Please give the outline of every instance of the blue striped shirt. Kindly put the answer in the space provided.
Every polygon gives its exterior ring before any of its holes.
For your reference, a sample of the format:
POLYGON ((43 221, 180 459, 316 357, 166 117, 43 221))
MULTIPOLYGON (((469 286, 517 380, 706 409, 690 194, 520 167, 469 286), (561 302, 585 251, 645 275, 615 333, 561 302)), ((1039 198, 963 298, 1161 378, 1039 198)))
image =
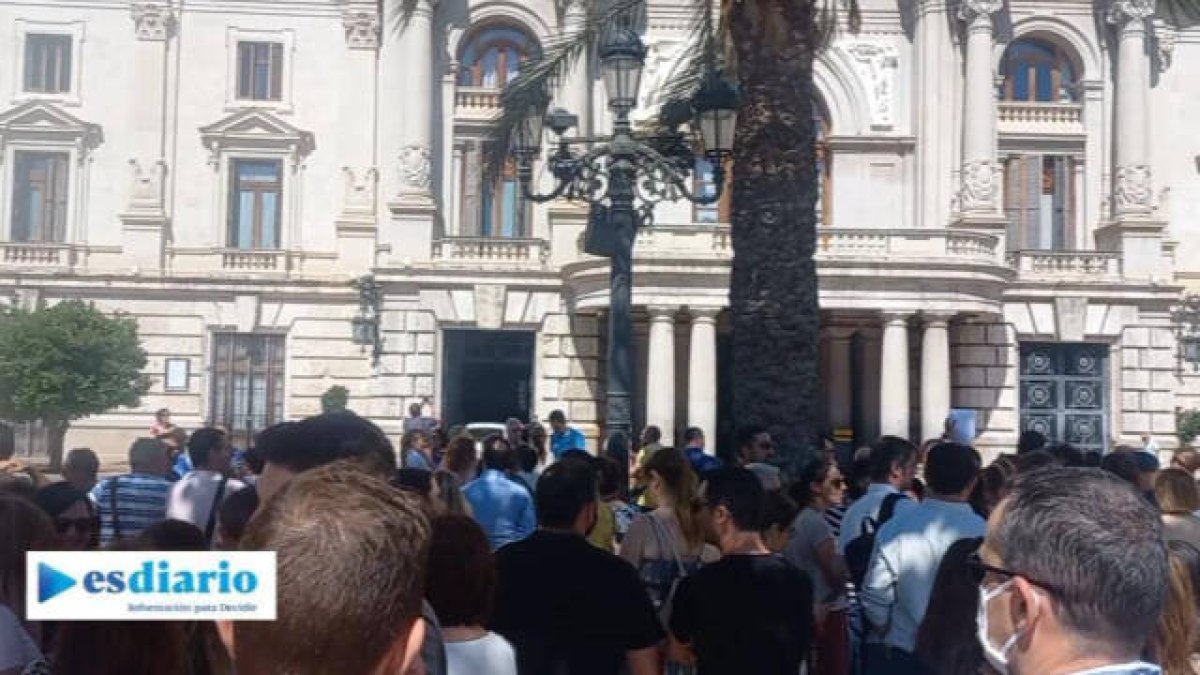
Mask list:
POLYGON ((112 483, 117 480, 116 505, 120 534, 123 539, 137 536, 148 526, 165 518, 169 492, 172 484, 164 478, 147 474, 135 473, 107 478, 95 486, 91 493, 92 502, 96 505, 101 527, 100 536, 100 546, 108 546, 114 541, 114 523, 112 509, 112 483))

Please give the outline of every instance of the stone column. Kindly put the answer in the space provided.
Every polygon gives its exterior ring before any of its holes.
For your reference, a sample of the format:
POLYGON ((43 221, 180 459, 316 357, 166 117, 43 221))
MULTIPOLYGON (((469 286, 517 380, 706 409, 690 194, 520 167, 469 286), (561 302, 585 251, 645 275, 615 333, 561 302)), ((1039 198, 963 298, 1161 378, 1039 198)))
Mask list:
POLYGON ((129 160, 131 173, 127 206, 119 216, 122 223, 122 256, 127 264, 140 270, 157 270, 163 267, 165 232, 168 221, 165 203, 165 180, 167 168, 164 157, 167 46, 175 31, 176 16, 169 0, 130 3, 136 39, 132 67, 139 86, 139 96, 129 98, 133 153, 129 160))
POLYGON ((851 379, 851 339, 855 332, 853 327, 831 327, 826 330, 829 341, 828 357, 829 367, 827 385, 828 419, 831 429, 848 428, 852 427, 852 397, 853 391, 851 379))
POLYGON ((335 222, 339 265, 344 272, 356 276, 368 273, 375 264, 378 169, 375 165, 375 109, 376 105, 375 74, 376 57, 380 42, 381 20, 374 2, 352 0, 344 5, 342 15, 346 44, 343 54, 339 98, 339 112, 344 142, 341 146, 341 167, 343 192, 340 212, 335 222))
POLYGON ((713 308, 691 308, 691 325, 688 385, 688 426, 702 429, 706 439, 706 450, 711 454, 715 452, 717 425, 717 352, 716 319, 719 309, 713 308))
POLYGON ((1134 215, 1147 217, 1152 211, 1152 186, 1148 149, 1148 112, 1150 61, 1145 49, 1148 18, 1154 14, 1155 0, 1111 0, 1107 20, 1118 27, 1118 63, 1116 89, 1116 131, 1113 203, 1114 215, 1118 218, 1134 215))
POLYGON ((674 438, 675 388, 675 346, 674 323, 676 307, 648 307, 650 319, 647 380, 646 421, 648 425, 658 426, 666 439, 674 438))
POLYGON ((1000 213, 1000 174, 995 154, 996 142, 996 112, 994 79, 992 71, 993 31, 992 15, 1002 7, 1002 0, 963 0, 959 6, 959 18, 966 23, 966 60, 963 111, 963 144, 961 174, 959 192, 959 207, 964 220, 995 220, 1000 213))
POLYGON ((880 388, 880 434, 909 438, 909 376, 907 320, 910 314, 894 312, 882 312, 883 331, 881 355, 880 388))
MULTIPOLYGON (((586 50, 566 73, 561 84, 558 98, 561 106, 578 117, 578 127, 576 131, 580 136, 588 136, 591 132, 592 105, 591 100, 591 83, 589 58, 590 50, 586 50)), ((579 31, 584 24, 587 16, 587 8, 582 0, 559 0, 560 11, 563 15, 564 34, 571 35, 579 31)))
POLYGON ((943 431, 945 420, 950 410, 951 398, 951 375, 948 324, 950 314, 926 313, 922 343, 921 362, 921 441, 940 437, 943 431))
POLYGON ((378 118, 381 122, 380 151, 385 189, 389 197, 388 207, 395 222, 384 228, 384 242, 390 249, 390 260, 401 263, 406 259, 428 259, 431 254, 436 207, 433 195, 433 107, 434 56, 432 34, 433 13, 439 0, 416 0, 408 24, 401 29, 393 24, 393 18, 401 9, 402 0, 387 0, 383 22, 385 33, 380 58, 380 94, 378 98, 378 118))

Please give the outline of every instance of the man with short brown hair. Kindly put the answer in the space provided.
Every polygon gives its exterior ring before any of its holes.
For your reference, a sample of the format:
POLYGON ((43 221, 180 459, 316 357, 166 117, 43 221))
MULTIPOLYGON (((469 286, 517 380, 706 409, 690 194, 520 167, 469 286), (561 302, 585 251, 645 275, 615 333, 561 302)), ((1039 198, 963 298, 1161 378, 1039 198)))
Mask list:
POLYGON ((273 622, 219 622, 220 632, 240 675, 346 673, 389 675, 406 671, 420 652, 425 629, 421 620, 423 584, 430 531, 427 519, 416 501, 350 462, 344 461, 300 473, 290 480, 251 523, 240 546, 245 550, 277 551, 277 620, 273 622))

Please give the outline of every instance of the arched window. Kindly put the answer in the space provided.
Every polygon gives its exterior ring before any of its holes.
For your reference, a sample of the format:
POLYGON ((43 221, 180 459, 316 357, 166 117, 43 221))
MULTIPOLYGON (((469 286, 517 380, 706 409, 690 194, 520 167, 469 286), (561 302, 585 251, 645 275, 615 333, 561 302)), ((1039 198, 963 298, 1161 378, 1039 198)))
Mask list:
MULTIPOLYGON (((812 109, 816 137, 814 149, 818 182, 818 191, 816 209, 818 226, 829 226, 832 198, 832 155, 828 143, 830 125, 828 114, 823 102, 815 97, 812 109)), ((724 190, 718 202, 710 205, 698 205, 695 210, 695 222, 705 224, 730 222, 731 171, 732 167, 727 165, 725 175, 726 181, 724 190)), ((695 191, 701 195, 712 195, 716 189, 711 162, 699 157, 696 162, 694 177, 695 191)))
POLYGON ((999 97, 1004 101, 1025 102, 1075 102, 1078 98, 1076 69, 1067 53, 1061 48, 1047 41, 1033 38, 1024 38, 1014 41, 1005 52, 1001 67, 1002 83, 999 97))
POLYGON ((522 63, 538 55, 538 44, 524 31, 514 27, 495 25, 484 28, 471 37, 462 51, 459 61, 458 85, 462 86, 501 89, 519 74, 522 63))

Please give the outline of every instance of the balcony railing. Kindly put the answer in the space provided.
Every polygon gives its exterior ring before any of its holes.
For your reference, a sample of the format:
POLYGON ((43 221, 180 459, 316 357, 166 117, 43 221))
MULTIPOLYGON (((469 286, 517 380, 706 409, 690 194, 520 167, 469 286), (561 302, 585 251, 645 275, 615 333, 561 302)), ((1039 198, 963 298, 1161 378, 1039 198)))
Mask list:
POLYGON ((998 131, 1003 134, 1084 134, 1081 105, 1074 103, 1006 102, 1000 102, 998 112, 998 131))
POLYGON ((530 238, 454 237, 446 237, 434 242, 434 257, 439 260, 469 263, 492 264, 498 263, 543 265, 549 258, 549 245, 546 240, 530 238))
POLYGON ((475 118, 490 118, 499 114, 500 106, 501 89, 492 88, 468 87, 460 86, 456 92, 456 116, 475 118))
POLYGON ((1017 270, 1019 278, 1064 281, 1095 281, 1106 282, 1120 279, 1122 272, 1120 254, 1116 252, 1096 251, 1056 251, 1022 250, 1008 253, 1009 265, 1017 270))
POLYGON ((5 242, 0 244, 0 261, 7 265, 37 268, 54 268, 69 267, 73 264, 74 258, 72 247, 65 244, 34 242, 5 242))
POLYGON ((823 228, 818 230, 817 253, 819 259, 888 259, 892 260, 913 259, 948 259, 956 261, 999 264, 997 251, 998 239, 991 235, 960 230, 938 229, 890 229, 872 230, 823 228))
POLYGON ((286 272, 288 268, 288 257, 286 251, 274 250, 255 250, 225 249, 221 251, 222 269, 247 272, 286 272))

